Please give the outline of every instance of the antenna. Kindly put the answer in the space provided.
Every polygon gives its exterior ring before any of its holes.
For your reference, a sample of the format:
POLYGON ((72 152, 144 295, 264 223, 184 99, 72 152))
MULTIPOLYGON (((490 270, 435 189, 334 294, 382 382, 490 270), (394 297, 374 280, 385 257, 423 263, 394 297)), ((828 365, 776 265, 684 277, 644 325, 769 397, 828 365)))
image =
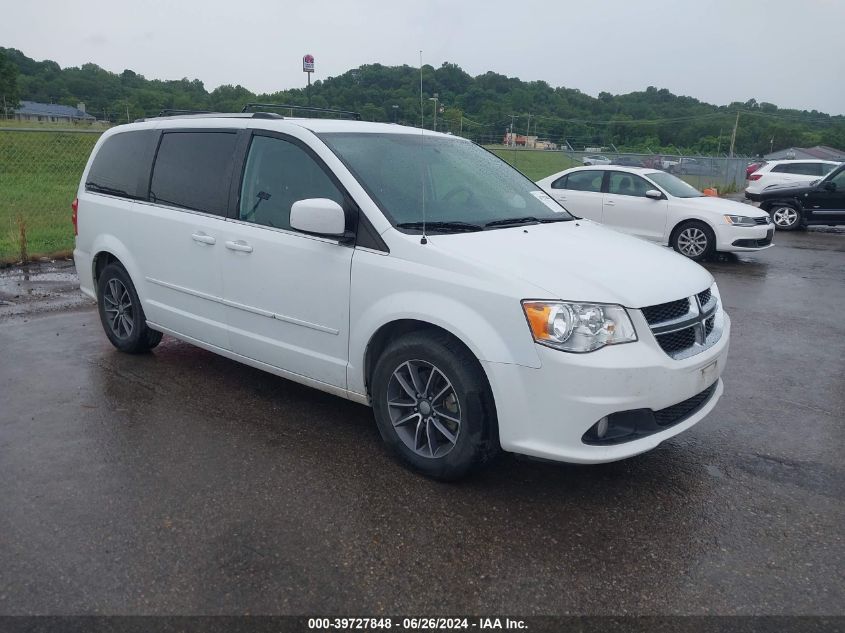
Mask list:
POLYGON ((420 156, 421 182, 422 225, 422 235, 420 243, 424 245, 428 242, 426 234, 425 194, 425 159, 423 151, 424 139, 424 109, 423 86, 423 63, 422 50, 420 50, 420 95, 421 117, 421 137, 420 144, 421 152, 420 156))

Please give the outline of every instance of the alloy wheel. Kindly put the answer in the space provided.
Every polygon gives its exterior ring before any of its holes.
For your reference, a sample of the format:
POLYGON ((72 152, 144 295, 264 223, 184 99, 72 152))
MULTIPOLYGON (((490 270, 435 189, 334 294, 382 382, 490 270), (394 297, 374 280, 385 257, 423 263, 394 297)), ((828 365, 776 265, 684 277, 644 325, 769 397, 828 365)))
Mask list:
POLYGON ((404 444, 418 455, 428 458, 439 458, 448 454, 456 445, 461 429, 461 410, 458 396, 451 382, 443 372, 431 363, 421 360, 411 360, 403 363, 392 373, 387 389, 387 403, 389 415, 395 431, 404 444))
POLYGON ((108 281, 103 295, 104 303, 104 309, 110 329, 115 336, 121 339, 130 338, 134 328, 134 310, 130 294, 124 284, 118 278, 113 278, 108 281))
POLYGON ((684 255, 690 257, 697 257, 704 253, 708 245, 708 239, 706 234, 700 228, 694 227, 689 227, 680 232, 677 239, 678 249, 684 255))
POLYGON ((772 218, 775 225, 782 228, 786 228, 790 227, 796 223, 798 219, 798 213, 792 207, 784 206, 775 209, 772 214, 772 218))

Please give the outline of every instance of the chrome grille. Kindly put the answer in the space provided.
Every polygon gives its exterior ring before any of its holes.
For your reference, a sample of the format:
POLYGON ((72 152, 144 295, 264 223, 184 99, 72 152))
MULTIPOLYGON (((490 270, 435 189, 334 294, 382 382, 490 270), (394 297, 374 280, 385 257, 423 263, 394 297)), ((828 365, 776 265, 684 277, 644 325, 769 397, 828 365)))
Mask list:
POLYGON ((721 328, 717 326, 718 301, 709 288, 688 298, 678 300, 641 308, 641 312, 648 323, 657 342, 663 351, 672 358, 681 359, 697 354, 711 346, 721 338, 721 328))
POLYGON ((671 355, 674 353, 685 350, 693 346, 696 340, 694 328, 690 327, 684 329, 657 336, 658 343, 664 351, 671 355))
POLYGON ((675 301, 669 302, 648 307, 642 309, 643 314, 650 325, 654 325, 660 323, 672 320, 686 315, 689 311, 689 299, 683 299, 675 301))

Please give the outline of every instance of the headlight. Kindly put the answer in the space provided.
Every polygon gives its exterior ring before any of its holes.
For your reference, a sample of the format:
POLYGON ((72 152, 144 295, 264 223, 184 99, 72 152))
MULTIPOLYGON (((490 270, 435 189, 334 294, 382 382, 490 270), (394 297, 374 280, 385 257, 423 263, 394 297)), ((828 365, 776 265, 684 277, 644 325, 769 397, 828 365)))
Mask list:
POLYGON ((568 352, 589 352, 611 344, 632 342, 637 340, 633 324, 624 308, 617 305, 587 303, 523 301, 523 309, 535 341, 544 345, 568 352))
POLYGON ((724 215, 725 221, 729 224, 736 226, 746 227, 757 226, 757 222, 754 218, 746 216, 732 215, 724 215))

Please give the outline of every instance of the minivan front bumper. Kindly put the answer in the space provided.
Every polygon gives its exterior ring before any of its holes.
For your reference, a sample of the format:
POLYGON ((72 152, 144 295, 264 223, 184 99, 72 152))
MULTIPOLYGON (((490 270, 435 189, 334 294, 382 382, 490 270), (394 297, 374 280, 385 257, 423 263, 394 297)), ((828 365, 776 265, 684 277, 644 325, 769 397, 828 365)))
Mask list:
POLYGON ((504 450, 546 459, 585 464, 615 461, 645 452, 696 424, 714 408, 724 390, 720 377, 726 365, 730 334, 730 319, 725 313, 723 334, 717 343, 699 354, 680 360, 673 359, 663 352, 647 328, 638 342, 611 346, 586 354, 571 354, 536 345, 543 367, 536 369, 514 364, 483 362, 493 392, 498 416, 500 442, 504 450), (658 431, 642 436, 633 435, 631 440, 605 445, 585 442, 585 434, 604 416, 645 409, 657 412, 667 410, 711 389, 704 402, 689 414, 658 431))

